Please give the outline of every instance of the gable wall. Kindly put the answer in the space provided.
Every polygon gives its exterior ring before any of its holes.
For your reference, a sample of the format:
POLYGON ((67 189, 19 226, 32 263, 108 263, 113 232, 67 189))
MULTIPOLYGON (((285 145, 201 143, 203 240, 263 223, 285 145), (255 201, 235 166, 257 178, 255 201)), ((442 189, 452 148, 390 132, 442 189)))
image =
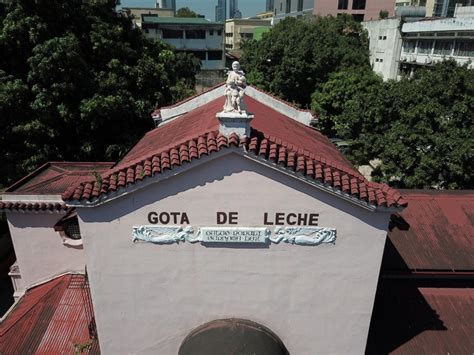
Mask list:
POLYGON ((144 353, 176 354, 182 341, 193 328, 211 320, 232 317, 249 319, 267 326, 280 336, 291 354, 364 353, 389 215, 368 211, 242 156, 230 154, 105 204, 91 208, 77 208, 84 244, 101 349, 105 353, 144 353), (201 244, 157 245, 141 242, 134 244, 131 239, 132 225, 148 225, 147 214, 151 211, 185 211, 193 227, 216 225, 216 211, 239 211, 239 226, 262 226, 264 211, 271 215, 276 212, 319 213, 319 226, 337 228, 336 245, 324 244, 316 247, 280 244, 262 248, 247 246, 207 247, 201 244))
POLYGON ((24 289, 28 288, 37 283, 45 281, 53 277, 66 272, 84 272, 85 259, 83 250, 70 248, 63 245, 60 235, 54 231, 54 226, 63 216, 63 214, 51 213, 22 213, 10 212, 6 214, 17 260, 21 275, 21 284, 24 289))

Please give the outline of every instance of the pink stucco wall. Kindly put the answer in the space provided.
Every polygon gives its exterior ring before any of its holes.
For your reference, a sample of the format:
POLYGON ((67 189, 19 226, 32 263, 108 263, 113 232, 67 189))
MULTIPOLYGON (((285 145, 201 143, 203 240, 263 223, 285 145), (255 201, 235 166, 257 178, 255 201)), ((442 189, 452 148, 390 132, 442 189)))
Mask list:
POLYGON ((24 288, 28 288, 32 285, 49 279, 62 273, 69 272, 84 272, 85 262, 84 254, 82 249, 77 249, 69 248, 63 245, 62 240, 58 233, 54 231, 54 224, 64 215, 53 213, 21 213, 11 212, 7 214, 7 218, 16 256, 22 279, 21 283, 24 288))
POLYGON ((394 15, 395 2, 392 0, 366 0, 366 6, 364 10, 352 10, 354 0, 348 0, 347 10, 342 10, 338 9, 338 0, 315 0, 315 3, 313 13, 316 15, 324 16, 331 15, 336 16, 340 13, 355 14, 364 14, 364 21, 378 19, 379 17, 379 12, 382 10, 387 10, 389 13, 389 17, 394 15))
POLYGON ((282 339, 291 354, 360 354, 364 352, 385 239, 389 214, 369 211, 313 187, 301 181, 242 156, 232 153, 97 207, 78 208, 101 349, 106 354, 176 354, 182 341, 191 330, 211 320, 233 317, 249 319, 269 327, 282 339), (216 211, 239 211, 239 226, 262 226, 262 212, 316 212, 320 214, 319 225, 338 228, 336 245, 326 244, 314 247, 282 244, 262 248, 250 247, 207 247, 201 244, 184 243, 169 245, 156 245, 144 242, 133 244, 131 236, 133 226, 149 224, 146 215, 151 211, 185 211, 193 228, 216 225, 216 211))

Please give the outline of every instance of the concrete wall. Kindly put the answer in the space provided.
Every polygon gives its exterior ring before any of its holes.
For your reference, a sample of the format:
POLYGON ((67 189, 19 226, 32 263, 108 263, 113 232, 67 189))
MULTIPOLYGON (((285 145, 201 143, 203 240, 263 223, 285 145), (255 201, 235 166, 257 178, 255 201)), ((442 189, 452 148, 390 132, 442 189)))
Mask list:
POLYGON ((21 285, 25 288, 65 272, 84 272, 85 260, 84 254, 82 249, 76 249, 67 247, 63 245, 62 240, 58 233, 53 228, 55 223, 63 216, 62 214, 32 213, 7 213, 7 218, 21 276, 21 285))
POLYGON ((400 18, 392 18, 390 19, 379 20, 364 22, 362 23, 363 27, 368 31, 370 43, 369 45, 370 53, 370 61, 374 72, 382 76, 384 80, 393 79, 397 79, 402 40, 399 27, 400 25, 400 18))
POLYGON ((103 205, 91 208, 78 208, 85 249, 101 349, 104 354, 176 354, 182 341, 192 329, 211 320, 232 317, 248 319, 266 325, 281 338, 292 355, 364 353, 389 216, 385 213, 371 212, 242 156, 232 153, 103 205), (193 227, 216 225, 216 211, 239 211, 239 226, 263 226, 263 212, 316 212, 320 214, 319 225, 338 228, 336 245, 326 244, 314 247, 282 244, 261 247, 243 246, 210 247, 201 244, 157 245, 142 242, 133 244, 131 239, 132 225, 148 225, 147 216, 150 211, 177 211, 186 212, 193 227))

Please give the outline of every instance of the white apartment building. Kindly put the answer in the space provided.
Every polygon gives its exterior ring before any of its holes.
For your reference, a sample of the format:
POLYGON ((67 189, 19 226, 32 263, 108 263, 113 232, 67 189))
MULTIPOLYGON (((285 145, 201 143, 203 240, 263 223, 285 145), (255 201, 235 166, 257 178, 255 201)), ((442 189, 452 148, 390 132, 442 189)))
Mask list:
POLYGON ((223 38, 224 24, 219 22, 212 22, 203 18, 158 17, 154 16, 143 16, 142 24, 142 28, 148 38, 160 39, 176 48, 176 50, 191 53, 201 60, 201 70, 221 70, 225 68, 224 44, 223 38))
POLYGON ((401 18, 395 18, 364 22, 363 25, 369 34, 370 44, 371 63, 374 71, 382 76, 384 80, 396 79, 401 75, 411 75, 417 68, 448 59, 453 59, 460 65, 467 64, 470 68, 474 67, 472 62, 474 58, 474 17, 457 17, 444 19, 426 18, 401 24, 401 18))

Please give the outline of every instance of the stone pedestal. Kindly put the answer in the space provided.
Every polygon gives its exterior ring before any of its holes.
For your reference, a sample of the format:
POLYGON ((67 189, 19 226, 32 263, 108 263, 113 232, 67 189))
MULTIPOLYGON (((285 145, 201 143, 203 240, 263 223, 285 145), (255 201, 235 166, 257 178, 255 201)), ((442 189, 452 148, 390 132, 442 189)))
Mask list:
POLYGON ((238 112, 220 112, 215 115, 219 119, 220 125, 219 132, 228 137, 231 133, 235 133, 241 137, 245 136, 250 137, 250 123, 254 116, 255 115, 245 112, 240 113, 238 112))

